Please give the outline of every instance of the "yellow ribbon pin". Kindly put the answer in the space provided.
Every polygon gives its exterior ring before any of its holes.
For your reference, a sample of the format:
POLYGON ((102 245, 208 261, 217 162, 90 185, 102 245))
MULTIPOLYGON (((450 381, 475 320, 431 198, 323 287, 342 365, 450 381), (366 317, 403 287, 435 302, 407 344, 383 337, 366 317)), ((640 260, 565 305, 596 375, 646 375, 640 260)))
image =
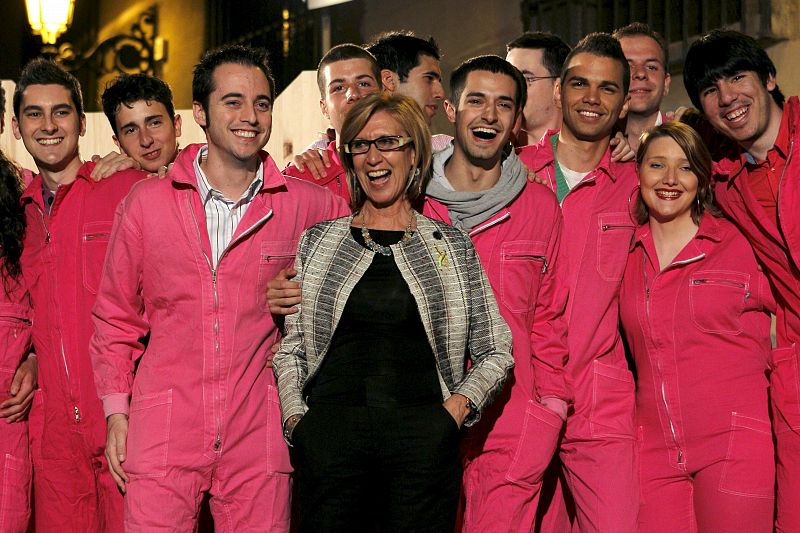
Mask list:
POLYGON ((437 262, 439 270, 443 270, 449 267, 449 259, 444 251, 439 248, 438 244, 434 244, 435 248, 439 255, 437 259, 437 262))

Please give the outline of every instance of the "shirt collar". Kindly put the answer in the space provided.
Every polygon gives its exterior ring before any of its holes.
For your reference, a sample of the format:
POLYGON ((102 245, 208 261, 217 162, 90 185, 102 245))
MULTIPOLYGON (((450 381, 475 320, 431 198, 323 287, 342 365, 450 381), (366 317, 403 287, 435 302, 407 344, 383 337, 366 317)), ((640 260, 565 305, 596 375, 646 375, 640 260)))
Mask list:
MULTIPOLYGON (((784 159, 786 158, 789 150, 789 113, 783 111, 779 131, 774 146, 768 151, 767 160, 771 160, 769 156, 771 152, 775 151, 784 159)), ((754 164, 759 164, 760 162, 748 152, 742 150, 742 162, 753 165, 754 164)))
POLYGON ((213 197, 229 203, 233 203, 237 204, 250 202, 261 189, 263 185, 263 180, 264 166, 262 161, 259 165, 254 179, 240 198, 236 201, 227 198, 218 190, 213 188, 201 167, 201 163, 207 156, 208 146, 204 146, 199 149, 194 161, 194 168, 197 179, 198 191, 204 204, 208 202, 213 197))

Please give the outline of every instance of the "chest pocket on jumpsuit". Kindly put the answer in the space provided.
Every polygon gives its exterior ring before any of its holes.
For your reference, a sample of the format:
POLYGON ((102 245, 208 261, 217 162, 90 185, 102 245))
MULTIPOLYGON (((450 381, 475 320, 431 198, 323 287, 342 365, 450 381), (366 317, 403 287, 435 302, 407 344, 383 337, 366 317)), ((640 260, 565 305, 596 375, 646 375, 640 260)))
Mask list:
POLYGON ((741 332, 742 328, 740 319, 750 294, 750 276, 744 273, 732 271, 716 271, 709 270, 696 272, 690 277, 689 284, 690 306, 692 319, 695 326, 704 332, 735 335, 741 332))
POLYGON ((85 289, 89 291, 93 294, 97 294, 101 278, 105 260, 106 253, 109 242, 112 225, 112 221, 105 221, 101 222, 96 222, 86 223, 81 234, 81 258, 82 278, 85 289))
POLYGON ((635 227, 629 213, 625 212, 598 214, 597 261, 597 270, 601 278, 606 281, 620 281, 626 265, 629 250, 635 227))
POLYGON ((258 273, 258 282, 259 300, 260 306, 263 311, 269 311, 269 305, 267 297, 267 283, 276 276, 281 269, 293 267, 297 250, 297 240, 292 240, 288 241, 270 241, 262 242, 260 246, 258 273))
POLYGON ((546 243, 539 241, 529 241, 522 240, 504 242, 501 246, 501 303, 514 313, 525 313, 530 311, 536 306, 536 299, 533 295, 538 293, 538 288, 542 277, 548 266, 549 259, 546 255, 546 243))

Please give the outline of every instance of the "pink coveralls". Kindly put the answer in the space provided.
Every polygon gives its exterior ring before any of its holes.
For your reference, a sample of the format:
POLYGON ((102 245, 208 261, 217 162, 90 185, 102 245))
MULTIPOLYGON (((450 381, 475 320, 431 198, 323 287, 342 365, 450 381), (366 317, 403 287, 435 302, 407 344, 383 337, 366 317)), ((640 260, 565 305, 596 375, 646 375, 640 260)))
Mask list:
POLYGON ((289 165, 283 170, 283 174, 302 179, 323 187, 327 188, 337 196, 341 197, 349 205, 350 199, 349 187, 346 174, 339 159, 336 146, 336 141, 328 143, 327 150, 331 164, 324 177, 318 180, 314 178, 308 170, 300 171, 294 165, 289 165))
MULTIPOLYGON (((565 476, 575 502, 578 525, 582 532, 635 532, 637 510, 638 482, 634 459, 635 436, 633 420, 634 412, 634 381, 627 364, 618 328, 619 289, 634 228, 629 209, 638 182, 633 163, 612 163, 607 149, 600 164, 567 194, 562 201, 563 227, 561 242, 561 260, 566 263, 566 283, 570 291, 567 308, 569 360, 566 368, 574 388, 574 410, 570 412, 559 453, 565 476)), ((554 160, 550 137, 555 132, 548 132, 538 144, 524 147, 520 151, 521 160, 555 189, 554 160)), ((566 524, 557 524, 555 531, 563 533, 566 524)))
MULTIPOLYGON (((26 533, 30 519, 31 465, 28 442, 28 421, 24 420, 9 424, 5 419, 0 419, 0 482, 0 531, 7 533, 26 533)), ((0 280, 0 401, 7 400, 13 378, 21 362, 25 360, 30 349, 31 314, 29 296, 22 281, 0 280)))
POLYGON ((203 493, 209 491, 216 532, 289 531, 291 492, 289 453, 282 436, 281 419, 273 374, 265 361, 280 332, 268 309, 266 283, 293 263, 300 233, 312 224, 350 212, 341 200, 319 187, 281 175, 271 158, 263 152, 264 185, 252 201, 217 266, 213 269, 204 209, 193 165, 200 146, 193 144, 182 150, 166 180, 150 179, 134 188, 117 213, 104 275, 94 312, 95 334, 90 345, 97 386, 106 414, 129 413, 127 456, 123 466, 129 477, 125 502, 126 531, 194 531, 203 493), (139 340, 149 332, 147 347, 139 340))
POLYGON ((30 444, 34 470, 35 523, 38 532, 73 532, 122 531, 122 497, 109 472, 104 455, 106 436, 106 424, 95 386, 88 350, 92 327, 90 317, 100 279, 115 209, 132 185, 146 176, 143 172, 124 171, 96 183, 89 176, 95 164, 86 163, 80 167, 76 181, 59 187, 49 214, 42 202, 42 176, 36 176, 23 195, 27 225, 22 261, 23 275, 30 292, 34 313, 32 334, 39 365, 38 386, 29 418, 30 444))
MULTIPOLYGON (((567 359, 565 309, 567 293, 558 253, 562 219, 557 201, 552 193, 538 184, 528 184, 521 194, 492 218, 472 229, 469 233, 494 292, 502 315, 512 330, 515 368, 503 390, 467 435, 464 446, 466 456, 463 488, 466 499, 463 532, 491 532, 532 531, 543 473, 553 456, 563 423, 559 416, 540 404, 539 399, 549 396, 571 401, 573 392, 563 369, 567 359)), ((450 223, 447 207, 427 196, 423 211, 426 216, 450 223)))
POLYGON ((620 300, 620 319, 637 368, 636 422, 639 430, 641 498, 639 529, 640 533, 723 532, 770 533, 773 525, 775 470, 772 431, 769 415, 768 382, 770 311, 775 305, 766 279, 760 271, 748 242, 729 221, 704 214, 697 234, 664 270, 659 272, 659 262, 648 224, 638 229, 623 279, 620 300))
POLYGON ((715 165, 715 197, 722 210, 731 218, 749 241, 771 284, 777 305, 777 347, 773 351, 771 359, 770 391, 777 448, 777 516, 776 527, 779 532, 794 533, 800 530, 800 356, 800 230, 800 158, 795 152, 800 149, 800 103, 797 97, 790 97, 782 109, 788 116, 790 147, 777 195, 778 228, 752 193, 748 184, 748 172, 740 159, 723 159, 715 165))

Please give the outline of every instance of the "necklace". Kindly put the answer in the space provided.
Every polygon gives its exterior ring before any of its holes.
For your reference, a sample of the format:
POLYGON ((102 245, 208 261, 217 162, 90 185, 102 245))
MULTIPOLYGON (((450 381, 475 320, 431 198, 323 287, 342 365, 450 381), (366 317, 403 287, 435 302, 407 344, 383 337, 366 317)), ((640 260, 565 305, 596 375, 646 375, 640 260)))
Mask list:
MULTIPOLYGON (((389 256, 392 255, 392 251, 390 247, 379 244, 372 239, 364 219, 362 217, 362 224, 361 233, 367 247, 374 252, 378 253, 385 256, 389 256)), ((413 221, 415 218, 413 211, 410 218, 403 235, 399 242, 404 242, 409 240, 413 234, 412 227, 413 221)))

